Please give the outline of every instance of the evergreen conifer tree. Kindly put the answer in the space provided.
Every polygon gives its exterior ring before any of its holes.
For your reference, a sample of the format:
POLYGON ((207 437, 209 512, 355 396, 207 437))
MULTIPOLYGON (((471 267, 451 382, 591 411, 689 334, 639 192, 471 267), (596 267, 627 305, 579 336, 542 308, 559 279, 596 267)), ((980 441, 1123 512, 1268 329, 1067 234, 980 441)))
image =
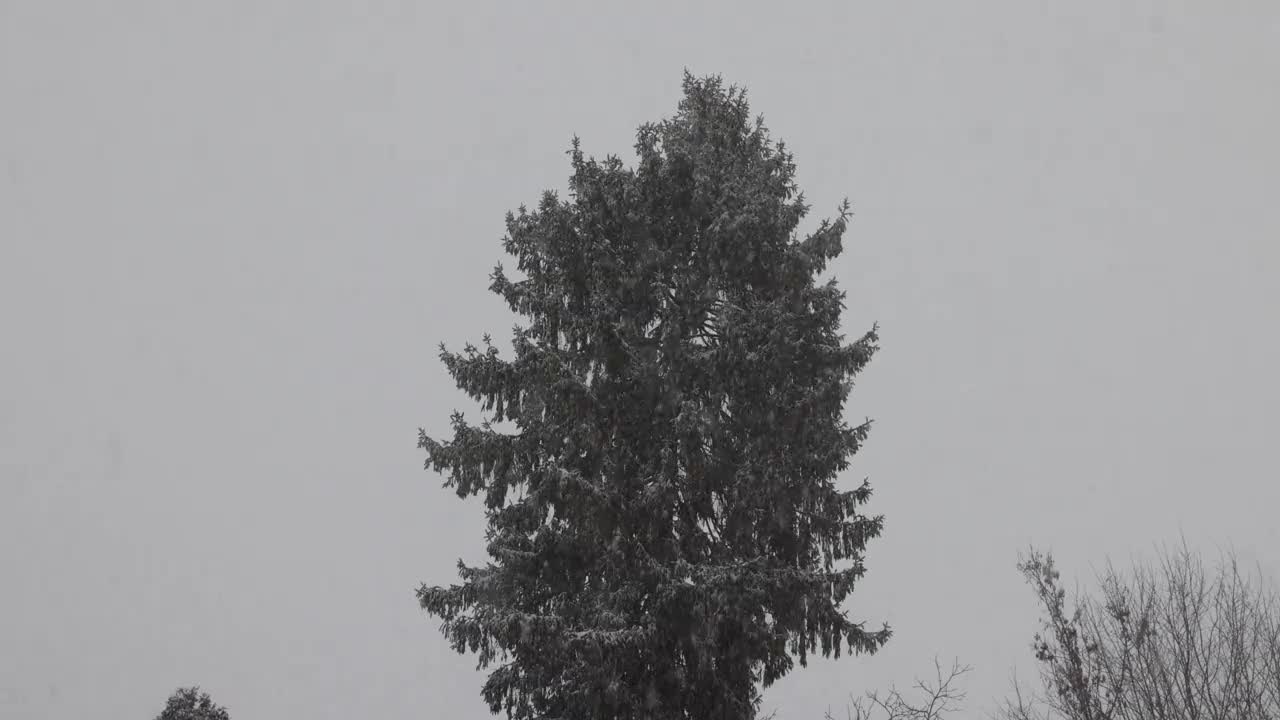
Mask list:
POLYGON ((178 688, 168 699, 164 710, 157 716, 155 720, 229 720, 229 714, 226 709, 214 703, 208 693, 201 692, 199 687, 178 688))
POLYGON ((841 416, 853 379, 876 351, 876 328, 850 343, 837 331, 845 293, 817 277, 840 251, 850 206, 803 238, 796 231, 808 208, 795 184, 792 156, 750 112, 742 90, 686 74, 677 115, 637 131, 637 166, 585 157, 574 138, 569 200, 547 191, 536 209, 507 214, 504 246, 525 278, 513 280, 498 265, 489 287, 529 322, 514 329, 514 357, 505 360, 486 334, 483 347, 439 352, 455 382, 491 416, 476 426, 455 411, 449 442, 419 435, 428 463, 460 497, 485 496, 489 562, 480 568, 459 563, 460 585, 420 588, 419 600, 457 651, 478 653, 479 669, 494 666, 482 691, 491 710, 514 718, 751 720, 757 713, 760 691, 814 653, 873 652, 888 639, 889 629, 867 630, 839 608, 864 572, 864 545, 881 531, 882 518, 859 514, 871 493, 868 483, 840 490, 836 480, 867 435, 869 422, 850 427, 841 416))

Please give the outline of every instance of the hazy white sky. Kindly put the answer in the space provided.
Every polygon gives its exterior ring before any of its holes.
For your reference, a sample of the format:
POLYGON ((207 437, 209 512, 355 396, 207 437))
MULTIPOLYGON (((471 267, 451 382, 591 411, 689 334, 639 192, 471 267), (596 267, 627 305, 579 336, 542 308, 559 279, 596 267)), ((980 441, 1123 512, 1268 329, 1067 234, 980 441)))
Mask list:
POLYGON ((436 344, 507 338, 515 320, 485 286, 500 253, 504 212, 566 183, 571 135, 590 153, 630 155, 636 125, 674 113, 683 67, 747 86, 753 107, 792 149, 816 220, 849 195, 857 214, 834 272, 849 291, 848 332, 881 322, 884 349, 860 380, 849 414, 879 421, 847 482, 871 476, 887 533, 869 549, 870 574, 849 605, 854 616, 893 624, 897 636, 877 657, 813 663, 765 693, 786 720, 815 720, 853 691, 911 681, 938 654, 972 663, 970 708, 987 707, 1016 663, 1026 671, 1038 611, 1013 566, 1029 542, 1055 550, 1068 576, 1178 537, 1210 550, 1224 542, 1280 572, 1277 473, 1280 271, 1280 5, 1270 0, 740 3, 76 2, 0 0, 0 718, 151 718, 176 686, 200 683, 237 718, 486 718, 474 656, 454 655, 414 599, 418 582, 451 583, 457 558, 482 559, 480 502, 461 502, 422 467, 416 428, 444 434, 452 408, 477 413, 436 361, 436 344))

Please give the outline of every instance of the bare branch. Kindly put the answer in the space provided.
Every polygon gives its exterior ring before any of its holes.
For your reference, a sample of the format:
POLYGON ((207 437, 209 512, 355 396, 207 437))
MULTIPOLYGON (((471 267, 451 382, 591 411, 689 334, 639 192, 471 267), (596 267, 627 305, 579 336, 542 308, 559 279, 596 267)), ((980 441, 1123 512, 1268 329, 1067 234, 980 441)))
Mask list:
MULTIPOLYGON (((867 691, 862 698, 852 697, 846 709, 846 720, 942 720, 951 712, 958 710, 962 701, 966 698, 966 693, 956 686, 957 680, 972 670, 970 666, 961 664, 955 659, 947 671, 935 657, 935 676, 933 682, 917 679, 913 687, 920 692, 921 700, 912 700, 892 686, 884 695, 876 691, 867 691)), ((826 720, 836 720, 829 709, 825 715, 826 720)))
POLYGON ((1081 597, 1074 612, 1067 612, 1051 557, 1034 553, 1019 565, 1045 610, 1044 632, 1037 635, 1034 647, 1040 666, 1043 696, 1028 695, 1014 682, 1013 695, 995 715, 1000 720, 1046 720, 1055 716, 1071 720, 1275 720, 1280 717, 1280 603, 1273 588, 1244 574, 1233 552, 1224 552, 1216 570, 1209 571, 1185 542, 1175 550, 1164 549, 1157 564, 1136 567, 1125 577, 1109 566, 1098 577, 1100 591, 1096 597, 1081 597))

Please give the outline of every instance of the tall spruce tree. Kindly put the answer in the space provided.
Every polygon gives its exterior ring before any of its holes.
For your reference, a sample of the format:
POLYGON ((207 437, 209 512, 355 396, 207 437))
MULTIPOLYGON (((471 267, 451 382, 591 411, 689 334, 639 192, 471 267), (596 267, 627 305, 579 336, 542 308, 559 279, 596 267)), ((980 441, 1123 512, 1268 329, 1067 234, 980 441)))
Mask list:
POLYGON ((889 628, 868 631, 839 608, 864 572, 864 547, 881 529, 883 519, 858 513, 871 494, 868 484, 842 491, 835 482, 867 435, 869 422, 850 427, 841 416, 853 379, 877 349, 875 328, 850 344, 837 332, 844 294, 835 283, 814 281, 840 249, 849 205, 801 240, 796 228, 808 209, 794 182, 793 158, 750 113, 743 90, 685 74, 683 98, 673 118, 638 129, 636 166, 585 157, 574 138, 569 201, 547 191, 536 210, 507 214, 504 244, 525 279, 494 269, 490 288, 529 322, 514 329, 514 358, 503 359, 486 334, 483 347, 439 352, 453 379, 492 416, 476 426, 453 413, 451 442, 419 435, 432 468, 461 496, 485 495, 489 562, 482 568, 458 563, 461 585, 420 588, 419 601, 458 652, 478 653, 479 670, 497 664, 482 689, 490 709, 518 719, 681 718, 747 720, 756 716, 760 691, 814 653, 873 652, 889 638, 889 628))

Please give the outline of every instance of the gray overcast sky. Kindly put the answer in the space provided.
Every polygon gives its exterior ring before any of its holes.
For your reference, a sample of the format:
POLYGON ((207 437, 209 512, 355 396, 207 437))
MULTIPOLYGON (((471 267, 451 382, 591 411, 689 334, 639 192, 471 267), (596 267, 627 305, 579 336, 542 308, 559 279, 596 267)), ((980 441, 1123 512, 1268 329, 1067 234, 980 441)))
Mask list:
POLYGON ((445 433, 452 408, 478 413, 443 372, 435 350, 492 333, 505 349, 514 319, 485 286, 500 253, 504 212, 566 183, 571 135, 591 154, 631 157, 635 127, 675 112, 683 67, 747 86, 753 107, 793 150, 816 223, 848 195, 857 213, 834 273, 849 291, 848 333, 881 322, 884 349, 862 377, 848 412, 879 421, 847 482, 871 476, 887 533, 870 547, 870 574, 849 605, 854 616, 893 624, 897 636, 877 657, 815 662, 765 693, 786 719, 816 720, 850 693, 930 672, 934 653, 972 663, 970 708, 987 708, 1016 664, 1026 672, 1038 609, 1013 566, 1029 543, 1054 549, 1069 577, 1179 536, 1209 551, 1228 541, 1273 572, 1280 570, 1277 475, 1280 260, 1280 3, 1256 1, 682 3, 74 2, 0 0, 0 718, 153 717, 176 685, 200 683, 237 718, 486 718, 473 657, 453 654, 413 597, 418 582, 451 583, 457 558, 483 559, 481 503, 460 501, 423 467, 415 432, 445 433))

